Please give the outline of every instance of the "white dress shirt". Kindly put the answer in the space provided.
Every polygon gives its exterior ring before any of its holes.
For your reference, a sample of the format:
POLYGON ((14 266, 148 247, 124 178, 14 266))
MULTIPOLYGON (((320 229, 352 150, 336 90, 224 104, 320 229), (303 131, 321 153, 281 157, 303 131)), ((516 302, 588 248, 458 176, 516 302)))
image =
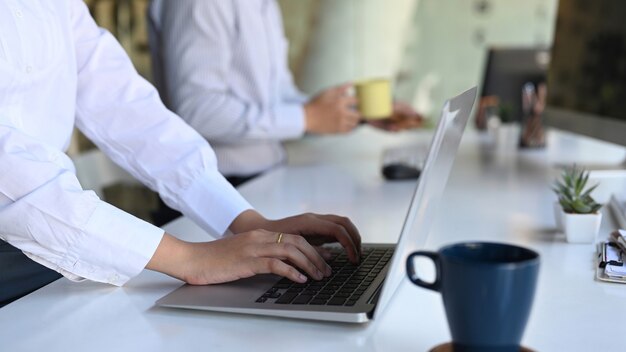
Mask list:
POLYGON ((87 279, 121 285, 142 270, 154 253, 164 231, 100 200, 93 191, 83 190, 76 177, 73 163, 63 151, 68 147, 74 124, 113 160, 160 194, 169 205, 180 210, 213 234, 222 234, 235 217, 250 206, 217 171, 215 155, 203 138, 162 105, 155 89, 137 74, 123 49, 109 33, 97 27, 82 0, 0 0, 0 238, 20 249, 34 260, 74 280, 87 279))
POLYGON ((245 176, 264 171, 284 161, 285 153, 280 141, 302 137, 305 128, 303 104, 307 99, 295 87, 287 63, 287 42, 284 36, 280 11, 275 0, 187 0, 183 1, 153 0, 150 6, 150 35, 156 83, 166 104, 206 138, 216 151, 220 171, 226 175, 245 176))

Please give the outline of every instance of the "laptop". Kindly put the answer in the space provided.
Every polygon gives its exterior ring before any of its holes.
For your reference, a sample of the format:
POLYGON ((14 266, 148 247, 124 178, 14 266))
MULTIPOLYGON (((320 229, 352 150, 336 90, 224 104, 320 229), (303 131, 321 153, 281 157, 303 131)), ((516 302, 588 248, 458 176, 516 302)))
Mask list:
POLYGON ((423 248, 430 230, 434 216, 441 199, 466 125, 476 98, 478 88, 474 87, 446 101, 435 132, 397 244, 364 244, 360 265, 353 265, 348 261, 344 252, 339 249, 334 250, 333 258, 328 261, 333 271, 333 275, 320 281, 309 280, 301 285, 275 275, 260 275, 228 283, 204 286, 184 285, 158 300, 156 306, 272 316, 353 323, 365 323, 384 311, 405 275, 405 260, 410 252, 423 248))

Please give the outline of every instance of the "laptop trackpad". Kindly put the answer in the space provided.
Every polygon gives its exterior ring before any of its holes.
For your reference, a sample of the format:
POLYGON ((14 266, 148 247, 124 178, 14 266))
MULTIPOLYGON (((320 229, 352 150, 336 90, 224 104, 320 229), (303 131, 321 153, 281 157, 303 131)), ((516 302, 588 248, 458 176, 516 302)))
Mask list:
POLYGON ((198 308, 198 306, 215 307, 237 307, 248 306, 252 307, 257 298, 274 285, 281 278, 276 275, 257 275, 251 278, 241 279, 233 282, 221 284, 198 286, 190 285, 186 284, 161 299, 157 301, 157 305, 177 307, 190 307, 198 308))

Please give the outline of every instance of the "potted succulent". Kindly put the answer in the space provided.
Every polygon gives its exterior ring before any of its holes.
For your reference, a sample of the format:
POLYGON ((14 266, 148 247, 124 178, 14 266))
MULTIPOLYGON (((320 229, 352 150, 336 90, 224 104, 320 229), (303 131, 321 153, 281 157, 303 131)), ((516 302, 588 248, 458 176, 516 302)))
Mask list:
POLYGON ((587 187, 587 183, 589 179, 589 172, 574 166, 563 171, 561 179, 556 182, 553 189, 558 197, 558 203, 560 210, 557 214, 557 225, 562 226, 562 229, 565 234, 567 242, 574 243, 589 243, 593 242, 598 232, 601 223, 602 215, 599 211, 602 205, 597 203, 591 196, 591 193, 598 185, 587 187))

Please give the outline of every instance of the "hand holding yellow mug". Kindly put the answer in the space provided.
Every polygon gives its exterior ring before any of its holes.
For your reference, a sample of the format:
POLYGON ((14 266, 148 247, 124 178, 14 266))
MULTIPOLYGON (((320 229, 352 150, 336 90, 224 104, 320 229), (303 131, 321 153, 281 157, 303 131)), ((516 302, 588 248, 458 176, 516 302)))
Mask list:
POLYGON ((356 82, 354 85, 356 96, 358 100, 358 108, 359 112, 364 119, 372 120, 389 118, 393 113, 392 103, 391 82, 387 79, 382 78, 380 79, 372 79, 356 82))

